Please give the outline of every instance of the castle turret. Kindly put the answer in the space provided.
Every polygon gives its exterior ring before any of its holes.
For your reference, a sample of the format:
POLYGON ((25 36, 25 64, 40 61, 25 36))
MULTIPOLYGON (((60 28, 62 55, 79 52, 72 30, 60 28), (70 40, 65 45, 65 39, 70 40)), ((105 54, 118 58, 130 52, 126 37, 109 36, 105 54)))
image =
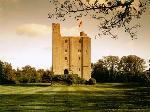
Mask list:
POLYGON ((60 24, 56 23, 53 23, 52 26, 52 60, 53 66, 52 64, 52 69, 55 74, 57 74, 57 71, 60 71, 59 69, 61 69, 59 65, 61 65, 61 50, 62 52, 60 45, 61 47, 61 39, 60 28, 60 24), (57 67, 57 70, 56 69, 57 67))
POLYGON ((80 31, 80 36, 87 36, 87 34, 82 31, 81 33, 80 31))
POLYGON ((52 36, 56 38, 60 38, 60 24, 58 23, 52 23, 52 36))

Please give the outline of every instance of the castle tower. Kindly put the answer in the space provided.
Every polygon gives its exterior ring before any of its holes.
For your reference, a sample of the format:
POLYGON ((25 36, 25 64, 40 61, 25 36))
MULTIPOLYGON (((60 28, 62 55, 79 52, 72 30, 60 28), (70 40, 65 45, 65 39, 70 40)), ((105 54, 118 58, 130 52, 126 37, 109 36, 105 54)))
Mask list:
POLYGON ((60 74, 59 70, 60 72, 61 70, 61 65, 60 67, 61 63, 61 39, 60 28, 60 24, 57 24, 53 23, 52 26, 52 69, 55 74, 60 74))
POLYGON ((54 73, 54 74, 58 75, 65 74, 78 74, 78 76, 83 78, 87 80, 91 77, 91 39, 83 32, 80 33, 80 36, 61 36, 60 31, 60 24, 56 23, 53 23, 52 26, 52 63, 52 69, 54 73))
POLYGON ((82 45, 81 47, 82 51, 81 49, 82 53, 82 66, 81 64, 82 68, 81 74, 82 76, 81 77, 85 78, 83 79, 87 79, 91 78, 89 77, 91 73, 91 39, 87 36, 88 35, 83 32, 81 32, 80 35, 82 39, 82 43, 81 41, 82 45), (83 75, 86 74, 88 75, 83 75))

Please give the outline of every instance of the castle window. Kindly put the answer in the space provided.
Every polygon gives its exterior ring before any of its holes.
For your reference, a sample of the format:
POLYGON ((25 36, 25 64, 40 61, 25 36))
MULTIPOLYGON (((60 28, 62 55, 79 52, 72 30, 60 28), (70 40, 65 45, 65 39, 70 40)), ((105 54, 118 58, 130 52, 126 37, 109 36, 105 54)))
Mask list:
POLYGON ((65 69, 64 72, 64 74, 68 74, 69 73, 68 69, 65 69))
POLYGON ((64 51, 67 52, 67 49, 64 51))
POLYGON ((67 40, 65 40, 65 43, 67 43, 67 40))
POLYGON ((80 72, 80 67, 79 70, 80 72))
POLYGON ((80 56, 79 59, 80 61, 80 56))
POLYGON ((88 53, 87 49, 86 52, 87 53, 88 53))
POLYGON ((81 39, 80 38, 79 43, 81 43, 81 39))
POLYGON ((78 52, 81 52, 80 48, 79 50, 78 48, 78 52))
POLYGON ((67 57, 65 57, 65 60, 67 60, 67 57))

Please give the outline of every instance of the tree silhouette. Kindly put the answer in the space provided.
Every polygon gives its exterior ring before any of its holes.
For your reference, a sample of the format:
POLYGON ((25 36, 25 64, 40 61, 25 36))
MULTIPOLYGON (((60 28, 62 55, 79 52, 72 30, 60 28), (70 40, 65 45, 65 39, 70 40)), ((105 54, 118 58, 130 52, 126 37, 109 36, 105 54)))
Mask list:
POLYGON ((147 6, 150 4, 150 0, 49 0, 50 4, 50 8, 51 8, 48 14, 48 16, 51 20, 53 18, 65 21, 67 17, 72 18, 78 21, 80 17, 81 18, 83 18, 85 16, 89 16, 94 19, 98 20, 99 22, 98 26, 99 32, 97 36, 105 35, 109 35, 113 38, 117 38, 117 35, 111 32, 115 28, 124 28, 124 31, 130 34, 130 36, 132 39, 136 39, 136 33, 135 29, 136 29, 141 26, 139 24, 133 25, 131 25, 131 21, 136 19, 140 19, 142 14, 146 11, 147 6))
POLYGON ((135 55, 129 55, 127 56, 123 56, 120 61, 120 70, 124 72, 125 73, 130 73, 132 75, 138 75, 140 73, 144 72, 145 68, 144 64, 145 66, 145 62, 144 59, 141 58, 135 55))

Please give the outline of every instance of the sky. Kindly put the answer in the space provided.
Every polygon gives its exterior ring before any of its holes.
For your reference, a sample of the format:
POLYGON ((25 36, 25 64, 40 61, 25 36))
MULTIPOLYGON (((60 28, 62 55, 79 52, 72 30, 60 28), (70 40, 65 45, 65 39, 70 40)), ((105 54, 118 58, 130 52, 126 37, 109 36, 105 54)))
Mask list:
POLYGON ((20 68, 26 65, 30 65, 39 68, 49 69, 52 65, 52 45, 51 38, 52 40, 51 29, 52 23, 56 22, 61 24, 61 31, 62 35, 66 35, 67 36, 71 35, 78 36, 80 33, 80 31, 84 31, 92 39, 91 52, 91 62, 95 62, 103 56, 113 55, 121 57, 122 56, 132 55, 136 55, 146 60, 146 63, 150 58, 150 21, 149 23, 150 17, 150 7, 148 7, 146 12, 143 16, 139 21, 141 28, 137 29, 137 38, 139 39, 133 40, 131 39, 128 33, 124 33, 122 29, 120 29, 115 32, 118 34, 118 39, 112 39, 108 37, 98 38, 95 39, 95 35, 98 33, 97 26, 97 21, 87 17, 83 19, 83 27, 79 29, 77 21, 71 19, 64 22, 56 20, 52 20, 48 19, 48 13, 50 9, 49 0, 0 0, 0 60, 11 63, 14 68, 20 68))

